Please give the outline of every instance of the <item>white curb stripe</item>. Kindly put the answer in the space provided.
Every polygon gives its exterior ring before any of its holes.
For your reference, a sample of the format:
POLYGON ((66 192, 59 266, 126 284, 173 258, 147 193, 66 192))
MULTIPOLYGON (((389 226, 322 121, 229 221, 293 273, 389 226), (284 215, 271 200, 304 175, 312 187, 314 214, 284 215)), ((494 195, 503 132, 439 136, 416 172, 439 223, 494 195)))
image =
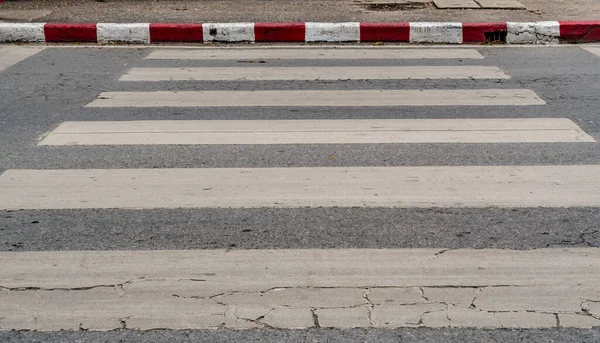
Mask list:
POLYGON ((600 307, 600 249, 587 248, 523 250, 465 249, 440 252, 440 249, 326 249, 149 251, 43 252, 0 252, 2 329, 53 331, 64 330, 109 330, 125 328, 132 330, 173 329, 263 328, 267 326, 286 329, 315 327, 315 315, 321 327, 460 327, 515 328, 558 327, 590 327, 599 325, 600 307))
POLYGON ((296 107, 317 106, 329 107, 334 106, 344 107, 349 106, 464 106, 546 105, 544 101, 534 92, 526 89, 489 89, 467 90, 429 90, 295 90, 273 91, 163 91, 141 92, 104 92, 85 107, 229 107, 252 106, 292 106, 296 107))
POLYGON ((555 44, 559 43, 560 31, 560 23, 557 21, 546 21, 542 22, 507 22, 507 44, 555 44))
POLYGON ((98 43, 122 42, 125 43, 140 43, 149 44, 150 40, 149 23, 129 23, 125 24, 117 23, 97 23, 97 37, 98 43))
POLYGON ((458 22, 410 22, 410 42, 419 43, 442 43, 463 44, 463 36, 462 23, 458 22))
POLYGON ((306 22, 305 41, 308 42, 360 42, 360 22, 336 23, 322 23, 306 22))
POLYGON ((43 170, 9 170, 0 176, 0 209, 7 210, 32 209, 141 208, 249 208, 272 207, 276 208, 323 207, 474 207, 600 207, 600 165, 578 165, 574 166, 497 166, 363 167, 307 168, 241 168, 137 169, 43 170))
POLYGON ((535 28, 536 30, 537 42, 535 43, 542 44, 558 44, 560 35, 560 23, 557 21, 545 21, 543 22, 536 22, 535 28))
POLYGON ((45 38, 44 27, 45 23, 4 23, 0 22, 0 42, 45 42, 45 38))
POLYGON ((533 22, 526 23, 514 22, 507 22, 507 44, 531 44, 535 43, 536 39, 535 30, 535 23, 533 22))
POLYGON ((203 38, 204 42, 254 42, 255 38, 254 23, 203 23, 203 38))
POLYGON ((138 145, 187 144, 354 144, 377 143, 473 143, 554 142, 596 142, 568 118, 532 118, 530 119, 395 119, 373 120, 225 120, 191 121, 187 120, 171 121, 110 121, 88 122, 65 122, 49 134, 39 145, 138 145))

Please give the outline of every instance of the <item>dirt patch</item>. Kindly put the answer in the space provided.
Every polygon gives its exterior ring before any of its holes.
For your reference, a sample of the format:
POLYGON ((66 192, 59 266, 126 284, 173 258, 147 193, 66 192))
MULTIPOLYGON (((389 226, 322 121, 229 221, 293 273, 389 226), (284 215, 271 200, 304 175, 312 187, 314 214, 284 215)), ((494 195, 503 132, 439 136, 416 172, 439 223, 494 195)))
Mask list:
POLYGON ((37 19, 42 18, 52 13, 52 10, 8 10, 0 9, 0 20, 17 21, 32 21, 37 19))
POLYGON ((434 3, 432 2, 404 2, 402 3, 381 3, 361 4, 360 6, 370 11, 386 11, 384 12, 393 11, 403 11, 423 9, 433 7, 434 3))

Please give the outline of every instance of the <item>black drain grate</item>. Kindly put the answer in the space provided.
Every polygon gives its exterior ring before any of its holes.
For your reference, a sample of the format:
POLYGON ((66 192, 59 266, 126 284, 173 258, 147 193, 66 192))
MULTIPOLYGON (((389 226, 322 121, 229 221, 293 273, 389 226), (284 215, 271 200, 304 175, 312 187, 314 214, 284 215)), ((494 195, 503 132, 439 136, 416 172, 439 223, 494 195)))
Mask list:
POLYGON ((507 32, 499 31, 497 32, 485 32, 484 34, 485 38, 485 42, 489 44, 506 44, 507 42, 507 32))

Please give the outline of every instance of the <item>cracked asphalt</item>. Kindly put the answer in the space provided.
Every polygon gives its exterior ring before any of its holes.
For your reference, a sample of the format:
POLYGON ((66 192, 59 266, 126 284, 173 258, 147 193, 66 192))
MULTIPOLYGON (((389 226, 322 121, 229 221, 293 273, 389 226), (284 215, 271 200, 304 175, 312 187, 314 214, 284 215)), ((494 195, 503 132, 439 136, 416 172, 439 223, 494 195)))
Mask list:
POLYGON ((197 328, 228 328, 245 329, 367 327, 468 327, 474 323, 479 327, 495 328, 540 326, 545 327, 591 327, 600 325, 600 293, 596 268, 600 255, 589 249, 570 250, 556 249, 531 250, 516 254, 512 251, 450 250, 310 250, 166 251, 152 254, 132 251, 100 253, 83 252, 68 254, 45 253, 28 256, 14 253, 0 254, 6 268, 0 289, 6 316, 0 323, 16 329, 62 330, 148 330, 185 328, 192 324, 197 328), (302 269, 311 271, 308 284, 302 269), (15 321, 14 312, 21 314, 15 321), (66 312, 69 316, 56 316, 66 312))
MULTIPOLYGON (((0 73, 0 173, 10 169, 128 168, 180 168, 374 166, 553 165, 600 164, 600 146, 596 143, 488 144, 357 144, 175 146, 55 147, 36 147, 39 138, 65 120, 246 119, 439 118, 569 118, 596 140, 600 140, 600 58, 576 46, 545 47, 475 47, 487 58, 467 61, 427 60, 326 60, 270 61, 257 67, 280 66, 437 65, 474 65, 497 66, 512 77, 505 80, 302 81, 232 82, 118 82, 118 78, 132 67, 209 67, 240 66, 239 61, 168 61, 144 60, 146 54, 161 47, 68 47, 52 46, 0 73), (418 89, 524 88, 534 90, 548 104, 544 106, 478 106, 337 108, 207 108, 83 108, 102 91, 306 89, 317 90, 359 89, 418 89)), ((435 248, 444 251, 458 249, 504 249, 527 250, 546 248, 600 247, 600 208, 332 208, 258 209, 52 210, 0 211, 0 251, 34 251, 248 249, 435 248)), ((426 342, 525 341, 600 342, 600 329, 490 330, 409 328, 405 329, 367 329, 252 330, 180 331, 157 330, 142 332, 120 329, 109 332, 0 332, 0 342, 115 342, 203 341, 220 342, 282 341, 305 342, 422 341, 426 342)), ((370 304, 369 290, 362 289, 360 300, 370 304)), ((420 294, 427 302, 427 288, 420 288, 420 294)), ((315 308, 312 320, 318 323, 319 315, 315 308)))

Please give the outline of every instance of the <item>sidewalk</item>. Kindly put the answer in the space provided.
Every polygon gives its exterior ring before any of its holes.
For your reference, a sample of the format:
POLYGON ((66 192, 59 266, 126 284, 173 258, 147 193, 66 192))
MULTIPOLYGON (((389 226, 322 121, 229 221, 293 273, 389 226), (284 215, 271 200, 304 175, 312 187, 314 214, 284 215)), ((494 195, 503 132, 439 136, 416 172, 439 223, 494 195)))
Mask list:
POLYGON ((88 1, 77 4, 58 0, 36 1, 21 0, 1 4, 0 9, 0 42, 61 43, 73 42, 147 44, 151 43, 266 42, 310 43, 315 42, 379 42, 457 44, 488 43, 532 44, 585 43, 600 41, 600 21, 590 16, 600 13, 600 3, 595 0, 581 0, 567 7, 562 0, 441 0, 397 0, 393 3, 388 0, 250 0, 244 1, 228 0, 180 1, 88 1))
MULTIPOLYGON (((525 9, 438 9, 433 3, 426 0, 326 0, 216 0, 156 1, 114 0, 77 2, 66 0, 21 0, 0 3, 0 20, 6 21, 63 22, 103 22, 126 23, 140 22, 144 23, 175 22, 181 23, 192 22, 306 22, 396 22, 422 21, 439 22, 449 21, 453 22, 560 21, 600 20, 600 0, 519 0, 525 9)), ((473 2, 469 0, 441 1, 451 4, 473 2)), ((495 0, 497 4, 508 0, 495 0)))

